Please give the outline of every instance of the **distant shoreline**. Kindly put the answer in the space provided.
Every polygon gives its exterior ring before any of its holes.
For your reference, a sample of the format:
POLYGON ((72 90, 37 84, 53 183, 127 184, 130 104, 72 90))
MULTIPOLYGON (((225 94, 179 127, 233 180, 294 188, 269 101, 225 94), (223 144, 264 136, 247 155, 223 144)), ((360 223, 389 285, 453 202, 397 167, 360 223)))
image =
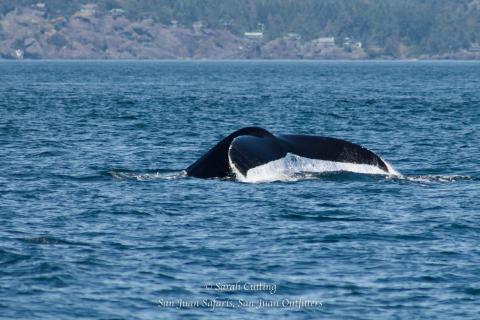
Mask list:
POLYGON ((0 62, 180 62, 178 63, 187 62, 307 62, 382 62, 456 62, 480 62, 480 59, 405 59, 160 59, 156 58, 148 59, 102 59, 78 58, 74 59, 66 58, 29 59, 10 59, 0 58, 0 62))
POLYGON ((43 6, 12 11, 4 16, 0 16, 0 59, 19 59, 46 60, 53 59, 120 60, 185 60, 190 61, 213 60, 323 60, 369 60, 392 61, 429 60, 480 60, 480 47, 454 49, 450 52, 438 53, 422 53, 402 44, 398 50, 393 50, 384 44, 380 45, 361 41, 353 38, 337 38, 333 34, 312 38, 302 38, 299 34, 291 33, 270 37, 262 32, 235 33, 230 30, 211 27, 196 22, 192 26, 178 25, 167 25, 148 18, 137 20, 130 20, 122 14, 110 13, 101 14, 84 10, 67 17, 50 18, 43 6))

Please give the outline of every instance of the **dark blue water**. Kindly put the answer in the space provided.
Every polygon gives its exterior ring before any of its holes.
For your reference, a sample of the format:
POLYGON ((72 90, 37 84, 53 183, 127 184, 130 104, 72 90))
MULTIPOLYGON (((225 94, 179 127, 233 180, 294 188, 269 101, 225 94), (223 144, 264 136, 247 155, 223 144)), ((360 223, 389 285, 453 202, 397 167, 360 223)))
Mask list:
POLYGON ((477 319, 480 312, 480 171, 480 63, 466 62, 4 62, 0 62, 0 318, 11 319, 208 319, 215 318, 366 319, 405 318, 477 319), (184 177, 181 171, 221 138, 240 127, 256 125, 273 132, 324 135, 359 143, 379 154, 404 176, 398 177, 344 173, 318 174, 307 178, 265 183, 243 183, 232 180, 206 180, 184 177), (321 301, 321 305, 295 307, 292 301, 321 301), (280 301, 281 306, 262 306, 259 301, 280 301), (179 300, 192 305, 178 308, 179 300))

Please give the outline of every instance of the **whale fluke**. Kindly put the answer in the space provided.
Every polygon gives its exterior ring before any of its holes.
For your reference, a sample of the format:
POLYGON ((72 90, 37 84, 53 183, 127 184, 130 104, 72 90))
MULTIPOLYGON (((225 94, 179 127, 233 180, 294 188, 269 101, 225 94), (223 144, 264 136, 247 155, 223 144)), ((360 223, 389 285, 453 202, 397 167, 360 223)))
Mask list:
POLYGON ((246 177, 249 170, 283 158, 289 153, 307 159, 328 161, 336 163, 346 163, 368 165, 373 166, 388 174, 389 170, 385 162, 377 155, 371 151, 359 145, 344 140, 326 137, 303 135, 274 135, 263 128, 247 127, 234 132, 222 140, 199 159, 186 169, 187 175, 200 178, 222 178, 240 174, 246 177))

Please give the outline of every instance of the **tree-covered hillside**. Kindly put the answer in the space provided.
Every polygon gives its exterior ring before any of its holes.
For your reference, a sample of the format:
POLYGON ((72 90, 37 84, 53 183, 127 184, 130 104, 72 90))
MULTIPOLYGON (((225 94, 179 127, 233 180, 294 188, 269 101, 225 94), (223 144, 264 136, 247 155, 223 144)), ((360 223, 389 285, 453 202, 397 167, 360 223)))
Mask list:
MULTIPOLYGON (((238 34, 257 29, 260 23, 264 25, 264 31, 268 40, 290 33, 297 33, 307 40, 322 36, 333 36, 337 39, 348 37, 363 42, 365 46, 386 48, 386 52, 394 56, 401 55, 402 51, 430 54, 456 51, 463 48, 469 48, 471 44, 480 42, 480 0, 298 0, 119 0, 69 0, 39 0, 44 3, 50 16, 68 16, 79 10, 82 4, 97 3, 99 12, 119 8, 125 10, 125 14, 132 20, 149 17, 168 25, 175 19, 180 24, 191 26, 194 22, 199 21, 211 28, 227 28, 238 34)), ((33 5, 40 1, 26 0, 0 0, 0 14, 5 14, 14 9, 33 5)))

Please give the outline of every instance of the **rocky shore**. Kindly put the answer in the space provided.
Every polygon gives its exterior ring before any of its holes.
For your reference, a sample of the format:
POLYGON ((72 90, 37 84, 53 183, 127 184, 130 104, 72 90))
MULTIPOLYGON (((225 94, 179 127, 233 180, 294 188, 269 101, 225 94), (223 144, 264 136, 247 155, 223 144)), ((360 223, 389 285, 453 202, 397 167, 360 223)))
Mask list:
MULTIPOLYGON (((221 30, 204 27, 200 24, 196 26, 165 25, 148 18, 136 21, 129 20, 123 13, 115 12, 101 13, 80 11, 69 17, 49 17, 43 8, 22 8, 10 12, 4 16, 0 16, 0 58, 7 59, 174 59, 369 59, 371 55, 361 47, 347 48, 337 45, 327 45, 317 39, 307 41, 293 34, 271 40, 263 39, 248 39, 229 30, 221 30)), ((441 58, 456 58, 473 59, 480 58, 480 54, 466 51, 437 57, 441 58)), ((374 58, 390 58, 380 52, 374 58)))
POLYGON ((138 21, 130 21, 124 15, 110 12, 105 14, 91 14, 79 12, 69 17, 61 17, 49 18, 43 10, 34 8, 25 8, 11 12, 0 18, 0 57, 6 59, 24 58, 37 59, 246 59, 257 58, 306 59, 329 58, 361 59, 367 56, 362 49, 349 52, 337 46, 327 47, 313 41, 304 41, 297 37, 288 36, 268 41, 247 39, 228 30, 218 30, 200 26, 196 28, 178 25, 163 25, 151 19, 145 19, 138 21))

